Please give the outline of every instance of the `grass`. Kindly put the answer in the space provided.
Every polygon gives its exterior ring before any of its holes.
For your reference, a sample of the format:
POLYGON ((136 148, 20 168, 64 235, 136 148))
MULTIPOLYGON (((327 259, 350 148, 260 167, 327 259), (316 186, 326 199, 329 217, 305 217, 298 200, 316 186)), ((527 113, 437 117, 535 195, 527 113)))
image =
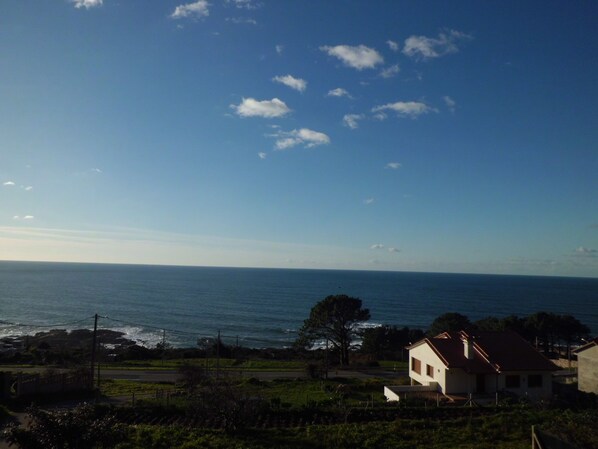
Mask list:
POLYGON ((378 362, 381 368, 397 371, 407 371, 409 367, 409 362, 407 361, 389 361, 383 360, 385 361, 380 361, 378 362))
MULTIPOLYGON (((360 380, 354 379, 318 380, 306 379, 281 379, 270 381, 260 381, 254 378, 249 378, 241 381, 238 385, 243 391, 255 397, 260 397, 270 402, 279 404, 285 408, 298 408, 337 404, 342 400, 348 405, 354 406, 363 405, 369 400, 379 404, 386 401, 383 395, 383 387, 389 380, 375 379, 360 380)), ((129 380, 121 380, 103 379, 100 386, 101 395, 108 397, 138 396, 155 394, 157 390, 175 391, 175 385, 168 383, 153 383, 129 380)))
POLYGON ((154 383, 125 380, 102 379, 100 386, 100 391, 103 396, 110 397, 141 395, 155 394, 159 390, 175 391, 175 388, 173 384, 165 383, 154 383))

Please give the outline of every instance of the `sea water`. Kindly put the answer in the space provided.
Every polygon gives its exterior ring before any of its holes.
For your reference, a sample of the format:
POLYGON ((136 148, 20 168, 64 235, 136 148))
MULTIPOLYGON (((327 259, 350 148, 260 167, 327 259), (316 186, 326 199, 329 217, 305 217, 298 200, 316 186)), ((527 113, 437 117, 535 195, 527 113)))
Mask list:
POLYGON ((55 328, 93 328, 93 316, 98 313, 100 327, 122 331, 130 338, 149 346, 156 345, 165 335, 168 343, 177 346, 194 346, 198 338, 215 337, 219 331, 223 340, 253 347, 283 347, 291 344, 313 305, 328 295, 345 294, 360 298, 371 313, 370 325, 385 324, 426 329, 436 316, 446 312, 459 312, 474 320, 490 316, 501 317, 512 314, 523 316, 542 311, 572 315, 591 328, 593 335, 598 334, 598 278, 583 278, 396 272, 158 266, 28 262, 0 262, 0 336, 29 334, 55 328))

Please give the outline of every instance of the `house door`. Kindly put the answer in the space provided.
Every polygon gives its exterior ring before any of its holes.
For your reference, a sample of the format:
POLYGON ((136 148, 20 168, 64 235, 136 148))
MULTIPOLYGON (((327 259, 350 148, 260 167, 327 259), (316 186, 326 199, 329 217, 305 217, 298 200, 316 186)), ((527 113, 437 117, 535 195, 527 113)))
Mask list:
POLYGON ((484 393, 485 391, 485 375, 483 374, 477 374, 476 377, 476 393, 484 393))

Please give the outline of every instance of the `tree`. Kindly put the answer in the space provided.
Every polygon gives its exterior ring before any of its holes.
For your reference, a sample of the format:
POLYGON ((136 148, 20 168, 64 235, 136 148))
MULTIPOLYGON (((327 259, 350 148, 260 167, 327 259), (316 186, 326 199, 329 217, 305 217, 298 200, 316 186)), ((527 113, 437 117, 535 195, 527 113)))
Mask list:
POLYGON ((434 336, 444 332, 466 330, 472 326, 472 325, 468 317, 459 313, 451 312, 438 316, 432 323, 428 332, 429 336, 434 336))
POLYGON ((362 308, 362 301, 357 298, 350 297, 346 295, 332 295, 319 302, 311 309, 309 318, 305 320, 303 325, 299 332, 298 346, 311 347, 317 342, 329 342, 339 353, 339 360, 341 365, 347 365, 349 361, 349 353, 352 342, 359 333, 359 324, 368 320, 370 316, 369 310, 362 308))
POLYGON ((571 345, 574 341, 587 336, 590 332, 589 328, 574 317, 570 315, 558 315, 557 326, 556 332, 559 340, 566 344, 567 355, 570 356, 571 345))
POLYGON ((372 355, 380 359, 395 359, 403 357, 403 351, 406 346, 425 337, 423 331, 416 329, 411 329, 407 327, 399 328, 396 326, 383 325, 375 327, 364 329, 361 347, 361 351, 366 354, 372 355))

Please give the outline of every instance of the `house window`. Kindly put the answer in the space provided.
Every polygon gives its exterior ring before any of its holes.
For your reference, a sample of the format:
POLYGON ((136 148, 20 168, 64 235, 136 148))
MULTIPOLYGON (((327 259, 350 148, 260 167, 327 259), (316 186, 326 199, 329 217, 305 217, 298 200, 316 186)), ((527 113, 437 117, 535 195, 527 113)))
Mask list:
POLYGON ((538 374, 536 375, 528 375, 528 387, 542 387, 542 375, 538 374))
POLYGON ((421 374, 421 361, 413 357, 412 356, 411 361, 412 371, 416 372, 417 374, 421 374))
POLYGON ((434 368, 431 366, 427 364, 426 367, 426 372, 427 376, 433 378, 434 376, 434 368))
POLYGON ((505 378, 505 387, 508 388, 520 388, 520 376, 518 375, 507 375, 505 378))

